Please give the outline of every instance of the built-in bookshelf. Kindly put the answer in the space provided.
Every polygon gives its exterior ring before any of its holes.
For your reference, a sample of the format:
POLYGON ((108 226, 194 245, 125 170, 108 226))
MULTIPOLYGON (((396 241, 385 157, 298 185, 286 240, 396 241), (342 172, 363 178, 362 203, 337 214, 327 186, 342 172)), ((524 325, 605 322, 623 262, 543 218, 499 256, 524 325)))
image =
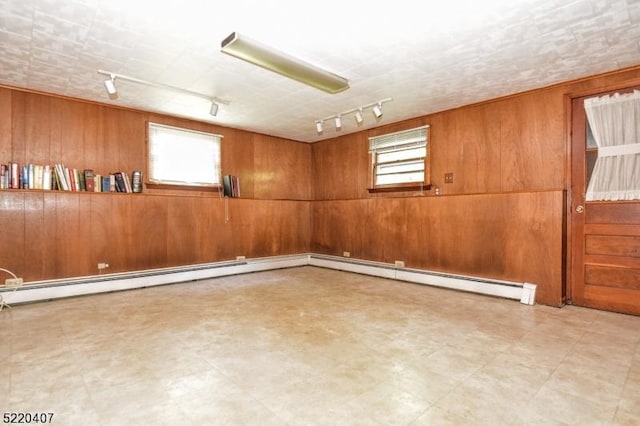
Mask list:
POLYGON ((81 169, 71 168, 59 163, 51 165, 33 164, 34 163, 20 164, 16 162, 10 162, 6 164, 0 164, 0 189, 45 190, 80 192, 108 192, 139 193, 143 191, 142 170, 133 170, 130 175, 127 171, 120 171, 103 174, 95 173, 93 169, 81 169))

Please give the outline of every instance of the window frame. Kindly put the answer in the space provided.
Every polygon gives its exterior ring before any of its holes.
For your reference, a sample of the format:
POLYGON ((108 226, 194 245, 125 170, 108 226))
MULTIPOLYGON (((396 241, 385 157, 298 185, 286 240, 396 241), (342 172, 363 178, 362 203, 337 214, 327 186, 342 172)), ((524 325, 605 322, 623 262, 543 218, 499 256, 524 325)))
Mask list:
MULTIPOLYGON (((427 190, 431 189, 430 144, 430 125, 426 124, 421 126, 389 133, 368 137, 369 146, 368 150, 370 158, 370 165, 369 176, 370 186, 367 190, 371 193, 380 192, 393 192, 423 190, 427 190), (378 157, 381 153, 371 148, 371 143, 372 139, 388 137, 405 133, 410 133, 421 129, 425 129, 425 154, 423 159, 424 163, 423 169, 424 173, 423 182, 407 182, 388 184, 378 184, 376 170, 381 163, 378 161, 378 157)), ((388 162, 381 164, 392 164, 388 162)))
POLYGON ((146 152, 147 162, 146 185, 153 188, 180 189, 213 190, 219 190, 222 186, 222 140, 224 136, 216 133, 204 131, 183 127, 148 121, 147 124, 147 143, 146 152), (170 130, 188 135, 199 135, 213 138, 215 152, 213 161, 215 169, 215 182, 194 182, 186 180, 168 180, 160 178, 156 178, 152 175, 153 147, 152 127, 159 128, 165 128, 170 130))

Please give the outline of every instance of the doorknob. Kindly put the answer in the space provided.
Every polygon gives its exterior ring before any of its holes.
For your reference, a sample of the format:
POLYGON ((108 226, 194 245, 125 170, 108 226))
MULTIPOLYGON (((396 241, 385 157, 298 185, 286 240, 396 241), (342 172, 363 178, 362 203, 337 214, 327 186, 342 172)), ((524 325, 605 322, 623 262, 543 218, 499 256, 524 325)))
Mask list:
POLYGON ((578 214, 582 214, 584 211, 584 206, 582 205, 578 205, 575 210, 578 214))

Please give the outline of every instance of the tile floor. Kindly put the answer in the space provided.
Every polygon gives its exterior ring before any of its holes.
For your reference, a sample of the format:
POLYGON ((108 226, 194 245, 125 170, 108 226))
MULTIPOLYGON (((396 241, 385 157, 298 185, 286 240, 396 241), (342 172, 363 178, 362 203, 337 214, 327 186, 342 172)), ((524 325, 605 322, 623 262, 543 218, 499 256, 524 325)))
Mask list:
POLYGON ((0 312, 0 412, 53 412, 53 424, 64 425, 498 425, 640 425, 640 318, 574 307, 558 308, 523 305, 517 302, 312 267, 301 267, 167 286, 17 306, 0 312))

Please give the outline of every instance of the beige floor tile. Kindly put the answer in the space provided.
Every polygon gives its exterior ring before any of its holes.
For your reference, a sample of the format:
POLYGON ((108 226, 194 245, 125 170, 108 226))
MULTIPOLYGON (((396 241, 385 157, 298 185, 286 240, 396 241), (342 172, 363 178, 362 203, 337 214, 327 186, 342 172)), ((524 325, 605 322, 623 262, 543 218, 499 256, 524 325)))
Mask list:
POLYGON ((616 413, 617 405, 617 401, 596 401, 553 389, 548 389, 544 386, 533 399, 529 400, 526 415, 531 417, 535 415, 546 419, 550 422, 558 422, 562 424, 579 425, 604 425, 611 424, 616 413))
POLYGON ((467 419, 445 410, 437 406, 432 406, 423 414, 411 423, 412 426, 460 426, 468 423, 467 419))
MULTIPOLYGON (((638 413, 637 409, 628 411, 622 409, 618 409, 613 422, 613 425, 618 426, 636 426, 640 424, 640 413, 638 413)), ((634 406, 638 408, 638 405, 634 406)))
POLYGON ((0 410, 35 410, 53 412, 59 425, 205 424, 220 425, 379 425, 400 424, 547 425, 636 424, 640 415, 640 317, 569 307, 526 306, 513 301, 311 267, 304 267, 25 305, 0 312, 0 378, 0 410))

